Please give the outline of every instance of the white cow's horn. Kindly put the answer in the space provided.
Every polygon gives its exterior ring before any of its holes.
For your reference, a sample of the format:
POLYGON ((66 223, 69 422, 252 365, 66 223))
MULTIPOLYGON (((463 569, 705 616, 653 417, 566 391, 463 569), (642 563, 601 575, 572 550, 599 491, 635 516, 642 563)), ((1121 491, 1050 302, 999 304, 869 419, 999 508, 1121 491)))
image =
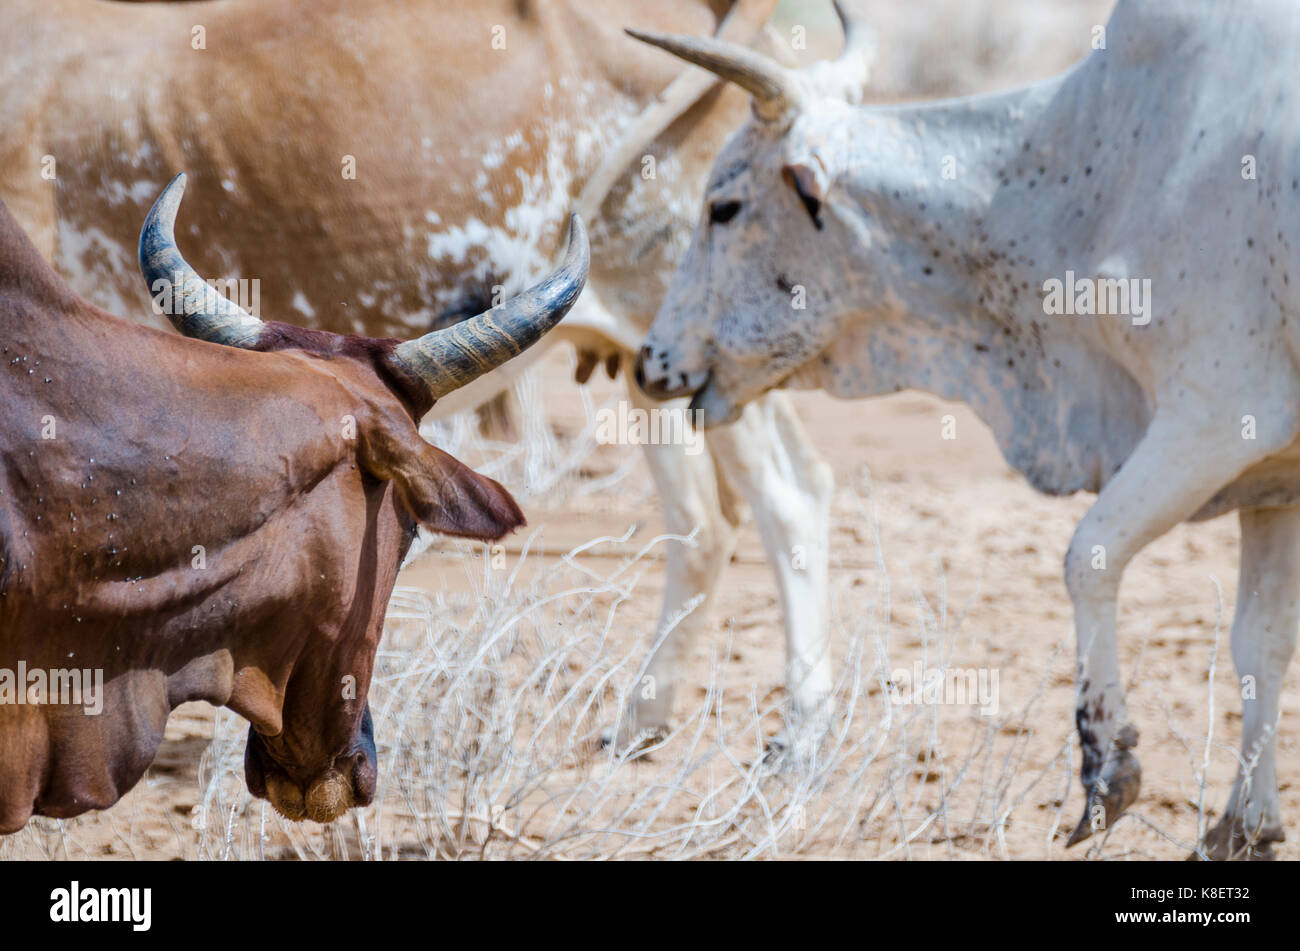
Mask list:
POLYGON ((394 353, 409 369, 421 378, 435 399, 444 396, 504 363, 535 343, 567 313, 583 289, 589 269, 589 249, 585 228, 577 214, 571 217, 568 246, 564 261, 551 275, 519 295, 492 309, 449 327, 398 345, 394 353))
POLYGON ((151 295, 179 332, 185 336, 233 347, 248 348, 254 346, 264 328, 263 322, 231 301, 205 282, 185 260, 176 246, 174 228, 177 211, 185 188, 186 176, 181 172, 168 184, 149 211, 141 231, 138 250, 139 264, 151 295))
POLYGON ((851 0, 833 0, 833 5, 840 22, 845 38, 845 44, 837 61, 843 62, 849 60, 862 58, 869 65, 876 55, 876 38, 874 30, 870 27, 860 12, 854 9, 851 0))
POLYGON ((625 32, 637 39, 663 49, 684 60, 707 70, 745 89, 752 94, 755 114, 765 121, 776 121, 798 109, 802 97, 794 75, 783 66, 749 48, 710 38, 650 33, 629 28, 625 32))

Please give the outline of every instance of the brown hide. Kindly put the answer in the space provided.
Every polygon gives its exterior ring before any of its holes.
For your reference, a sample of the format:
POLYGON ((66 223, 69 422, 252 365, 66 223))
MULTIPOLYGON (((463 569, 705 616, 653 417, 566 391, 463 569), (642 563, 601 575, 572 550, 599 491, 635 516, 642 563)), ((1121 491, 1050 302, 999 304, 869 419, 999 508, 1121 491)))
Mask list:
POLYGON ((21 828, 33 813, 63 817, 114 804, 141 776, 155 754, 170 709, 189 699, 227 705, 251 721, 248 784, 292 818, 329 819, 374 793, 374 758, 366 702, 373 659, 396 572, 418 520, 438 530, 480 538, 497 538, 524 522, 510 494, 419 439, 414 421, 429 405, 386 359, 397 341, 341 337, 269 323, 257 353, 193 341, 115 318, 76 297, 41 258, 0 204, 0 669, 102 669, 104 710, 98 716, 69 704, 0 702, 0 834, 21 828))
MULTIPOLYGON (((285 0, 222 0, 209 4, 121 5, 95 0, 9 0, 0 58, 21 81, 0 86, 0 122, 13 131, 0 146, 0 195, 78 292, 114 311, 149 317, 134 271, 134 228, 161 187, 180 169, 191 173, 182 241, 202 235, 191 261, 203 276, 260 279, 260 312, 333 331, 409 337, 444 313, 483 310, 497 284, 512 294, 543 269, 559 249, 573 198, 630 121, 682 70, 671 58, 624 35, 623 26, 709 35, 729 5, 721 0, 473 0, 318 0, 306 6, 285 0), (53 156, 56 178, 42 179, 42 157, 53 156), (496 26, 504 27, 505 50, 492 48, 496 26), (344 178, 345 155, 355 159, 355 179, 344 178), (206 49, 192 49, 199 26, 206 49)), ((656 178, 644 179, 634 163, 592 229, 593 286, 612 307, 649 325, 697 211, 697 196, 717 148, 749 109, 745 93, 721 86, 646 151, 658 159, 656 178)))

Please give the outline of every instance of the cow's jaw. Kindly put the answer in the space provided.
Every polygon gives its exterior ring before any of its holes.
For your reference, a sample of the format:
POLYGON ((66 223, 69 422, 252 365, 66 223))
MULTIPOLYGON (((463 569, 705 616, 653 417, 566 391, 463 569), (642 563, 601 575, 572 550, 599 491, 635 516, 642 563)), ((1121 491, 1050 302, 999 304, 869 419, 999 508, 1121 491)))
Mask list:
POLYGON ((690 409, 701 425, 708 427, 733 423, 738 419, 743 411, 744 403, 733 400, 723 393, 720 387, 716 385, 714 375, 710 372, 705 383, 694 394, 691 400, 690 409))

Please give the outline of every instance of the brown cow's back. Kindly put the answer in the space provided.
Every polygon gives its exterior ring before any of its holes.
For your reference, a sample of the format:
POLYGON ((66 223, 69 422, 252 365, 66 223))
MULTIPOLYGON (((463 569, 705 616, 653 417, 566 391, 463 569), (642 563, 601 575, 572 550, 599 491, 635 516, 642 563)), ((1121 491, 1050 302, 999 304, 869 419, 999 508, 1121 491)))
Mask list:
POLYGON ((344 365, 318 371, 305 353, 247 353, 187 340, 114 318, 76 299, 41 259, 0 204, 0 497, 0 670, 102 669, 104 710, 98 717, 52 705, 0 703, 0 833, 23 825, 32 806, 52 816, 108 806, 137 780, 152 758, 171 707, 189 698, 229 704, 272 735, 280 731, 279 699, 309 634, 357 644, 376 634, 407 538, 400 530, 389 484, 366 483, 337 424, 344 414, 367 410, 344 365))

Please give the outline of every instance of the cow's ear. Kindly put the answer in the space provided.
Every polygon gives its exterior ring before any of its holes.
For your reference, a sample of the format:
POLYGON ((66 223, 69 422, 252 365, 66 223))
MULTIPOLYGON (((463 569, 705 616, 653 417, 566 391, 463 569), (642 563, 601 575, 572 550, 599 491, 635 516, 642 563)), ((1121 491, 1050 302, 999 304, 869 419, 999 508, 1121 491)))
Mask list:
POLYGON ((362 427, 360 459, 365 469, 377 478, 394 483, 402 503, 416 520, 433 531, 449 535, 482 539, 498 539, 524 524, 524 516, 510 493, 497 482, 475 472, 448 454, 424 441, 412 425, 399 425, 390 421, 388 426, 381 423, 362 427))
POLYGON ((805 158, 789 162, 783 167, 782 174, 786 183, 793 188, 815 225, 820 230, 823 226, 821 214, 823 205, 831 186, 830 175, 820 156, 814 153, 805 158))
POLYGON ((440 449, 426 443, 418 453, 411 453, 411 463, 398 468, 393 479, 402 501, 414 517, 424 526, 438 533, 480 539, 498 539, 525 524, 524 515, 510 493, 496 481, 477 473, 440 449))

